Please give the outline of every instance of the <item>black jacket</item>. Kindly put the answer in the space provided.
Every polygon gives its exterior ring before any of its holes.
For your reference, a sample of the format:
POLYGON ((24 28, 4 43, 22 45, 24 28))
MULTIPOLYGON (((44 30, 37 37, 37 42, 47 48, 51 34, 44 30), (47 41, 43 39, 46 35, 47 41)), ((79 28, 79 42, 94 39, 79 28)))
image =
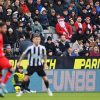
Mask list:
POLYGON ((47 56, 50 51, 51 53, 52 51, 53 55, 55 55, 56 49, 56 48, 53 42, 50 44, 47 42, 46 41, 45 45, 47 52, 47 56))

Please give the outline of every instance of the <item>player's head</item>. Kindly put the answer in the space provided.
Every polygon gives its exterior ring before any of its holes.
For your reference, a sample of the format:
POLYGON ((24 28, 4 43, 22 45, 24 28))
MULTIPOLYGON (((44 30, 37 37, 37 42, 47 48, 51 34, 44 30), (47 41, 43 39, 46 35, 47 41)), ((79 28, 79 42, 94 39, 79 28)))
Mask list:
POLYGON ((1 33, 5 33, 7 30, 7 25, 5 23, 1 22, 0 23, 0 31, 1 33))
POLYGON ((39 33, 36 33, 32 35, 32 41, 35 45, 39 45, 41 41, 41 38, 39 33))
POLYGON ((18 67, 18 72, 21 73, 23 73, 23 67, 21 66, 18 67))

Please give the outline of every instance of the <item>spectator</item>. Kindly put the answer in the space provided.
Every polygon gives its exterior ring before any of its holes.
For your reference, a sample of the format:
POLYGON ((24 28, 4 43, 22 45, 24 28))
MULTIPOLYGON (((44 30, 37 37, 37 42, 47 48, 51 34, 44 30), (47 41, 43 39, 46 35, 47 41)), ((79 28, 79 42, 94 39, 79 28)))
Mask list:
POLYGON ((76 20, 75 25, 76 31, 78 31, 80 29, 84 30, 83 29, 82 23, 82 19, 79 15, 77 18, 77 22, 76 20))
POLYGON ((92 9, 89 3, 86 5, 87 14, 88 13, 89 15, 90 13, 91 15, 92 9))
POLYGON ((86 29, 90 29, 92 34, 93 30, 93 27, 91 23, 91 18, 90 17, 86 17, 86 20, 83 24, 83 32, 87 31, 86 30, 86 29))
POLYGON ((6 21, 7 28, 10 28, 11 26, 11 19, 8 18, 6 21))
POLYGON ((14 45, 14 56, 19 56, 20 55, 19 48, 21 42, 25 40, 25 36, 24 35, 20 35, 18 39, 14 45))
POLYGON ((91 17, 92 15, 91 20, 91 21, 94 26, 97 26, 97 23, 98 15, 96 11, 96 8, 93 8, 92 10, 91 17))
POLYGON ((13 57, 13 55, 12 50, 10 45, 7 45, 5 51, 5 56, 8 57, 13 57))
POLYGON ((85 4, 84 0, 79 0, 79 1, 77 4, 76 2, 76 6, 78 10, 78 15, 81 15, 82 11, 82 8, 85 7, 85 4))
POLYGON ((36 0, 35 6, 39 11, 40 12, 42 10, 43 6, 41 0, 36 0))
POLYGON ((100 13, 100 1, 98 0, 95 2, 95 4, 96 10, 99 15, 100 13))
POLYGON ((88 40, 90 44, 91 49, 93 49, 93 48, 96 44, 96 42, 93 35, 91 35, 88 40))
POLYGON ((13 11, 20 11, 20 1, 19 0, 15 0, 15 1, 16 2, 12 3, 12 7, 11 7, 13 11))
POLYGON ((7 9, 6 18, 11 20, 12 16, 12 9, 9 8, 7 9))
POLYGON ((76 34, 77 31, 76 30, 75 23, 73 19, 71 18, 70 17, 69 22, 72 28, 72 32, 74 33, 71 34, 76 34))
POLYGON ((76 50, 79 52, 80 52, 84 49, 83 48, 82 38, 78 37, 75 43, 73 43, 72 48, 73 51, 76 50))
POLYGON ((26 0, 26 4, 28 8, 31 13, 34 13, 34 7, 35 9, 34 4, 33 0, 26 0))
POLYGON ((47 55, 50 56, 54 56, 56 51, 56 49, 54 43, 52 42, 52 38, 49 36, 47 39, 47 43, 46 41, 45 46, 47 51, 47 55))
POLYGON ((87 49, 85 52, 84 50, 84 55, 83 56, 89 57, 90 55, 90 53, 87 49))
POLYGON ((91 30, 90 29, 86 29, 86 30, 83 36, 83 40, 86 41, 90 38, 91 34, 91 30))
POLYGON ((70 0, 63 0, 63 4, 65 9, 68 9, 69 3, 70 5, 70 0))
POLYGON ((49 0, 49 5, 48 14, 51 13, 51 10, 54 9, 54 4, 52 0, 49 0))
POLYGON ((100 51, 98 46, 94 46, 93 51, 91 51, 90 56, 96 57, 94 56, 100 56, 100 51))
POLYGON ((31 35, 36 32, 40 33, 42 42, 40 43, 43 44, 43 45, 47 43, 47 47, 51 49, 50 50, 48 54, 50 56, 54 55, 59 56, 61 56, 65 51, 67 56, 88 56, 93 55, 90 53, 94 52, 94 47, 97 46, 100 48, 100 21, 100 4, 99 0, 94 0, 96 1, 90 0, 0 0, 0 22, 4 22, 7 26, 7 33, 4 33, 4 44, 11 44, 12 48, 14 44, 14 50, 13 55, 17 56, 18 54, 19 56, 19 47, 20 43, 22 43, 27 40, 28 36, 25 40, 25 35, 26 37, 28 33, 29 34, 31 38, 31 35), (52 38, 54 40, 50 42, 50 41, 45 43, 46 38, 49 34, 52 38), (50 48, 53 46, 55 47, 54 51, 50 48), (81 40, 79 39, 77 38, 81 38, 81 40), (47 34, 44 33, 49 33, 47 34), (54 43, 52 42, 55 41, 54 43))
POLYGON ((40 13, 38 9, 35 9, 33 14, 32 12, 32 18, 34 19, 35 18, 39 18, 40 20, 40 13))
POLYGON ((0 5, 2 5, 3 7, 4 1, 5 0, 0 0, 0 5))
POLYGON ((56 13, 54 9, 52 9, 51 12, 50 16, 48 16, 49 24, 50 26, 55 27, 57 22, 56 13))
POLYGON ((85 18, 88 16, 86 7, 83 7, 82 10, 82 12, 80 16, 81 16, 83 20, 81 21, 84 22, 85 22, 85 18))
POLYGON ((58 20, 58 23, 56 25, 56 30, 59 36, 64 35, 66 36, 66 39, 70 40, 72 36, 72 28, 69 24, 64 21, 65 20, 64 17, 61 16, 58 20))
MULTIPOLYGON (((77 17, 78 13, 78 10, 74 1, 71 1, 70 6, 72 7, 72 11, 74 11, 77 17)), ((71 13, 72 13, 72 12, 71 11, 71 13)))
POLYGON ((77 17, 74 10, 73 12, 72 10, 70 17, 74 22, 76 21, 77 17))
POLYGON ((66 35, 62 35, 60 38, 60 41, 58 42, 59 44, 59 48, 62 53, 66 51, 66 48, 67 46, 70 47, 69 42, 67 42, 67 40, 65 36, 66 35))
POLYGON ((49 14, 50 10, 49 7, 50 9, 49 5, 49 1, 47 0, 43 0, 42 4, 45 9, 47 10, 47 14, 49 14))
POLYGON ((43 29, 47 29, 49 25, 48 17, 47 16, 47 12, 45 8, 42 8, 40 18, 40 24, 42 25, 43 29))
POLYGON ((70 55, 71 57, 73 52, 71 47, 67 47, 65 53, 64 51, 63 56, 68 56, 69 57, 70 55))
POLYGON ((55 10, 57 14, 58 14, 62 15, 63 13, 63 7, 62 0, 55 0, 54 7, 55 10))
POLYGON ((29 10, 25 2, 25 0, 20 0, 20 7, 23 14, 25 14, 29 12, 29 10))
POLYGON ((59 41, 55 40, 57 41, 54 42, 56 50, 55 55, 56 56, 62 56, 63 53, 62 52, 60 49, 59 41))
POLYGON ((7 45, 5 51, 5 56, 8 57, 13 57, 13 55, 12 50, 10 45, 7 45))
POLYGON ((4 3, 4 5, 6 8, 7 9, 11 7, 11 0, 6 0, 4 3))
POLYGON ((25 40, 21 41, 19 45, 19 51, 21 55, 24 51, 25 51, 27 47, 32 45, 32 43, 30 39, 30 35, 31 34, 27 33, 25 35, 25 40))
POLYGON ((11 27, 10 29, 9 27, 7 35, 8 41, 7 45, 8 44, 12 45, 10 46, 13 47, 15 42, 16 42, 17 39, 16 34, 11 27))
POLYGON ((69 14, 67 10, 65 8, 63 11, 63 15, 65 19, 65 22, 68 22, 69 20, 69 14))
POLYGON ((6 14, 5 10, 4 10, 2 5, 0 5, 0 20, 5 21, 6 19, 6 14))
POLYGON ((43 29, 40 23, 39 24, 39 19, 37 18, 34 19, 34 24, 32 26, 32 30, 34 34, 37 30, 38 31, 42 34, 43 34, 43 29))
POLYGON ((73 10, 73 8, 71 4, 68 6, 68 12, 70 16, 73 10))
POLYGON ((15 30, 18 28, 18 20, 17 16, 12 16, 12 21, 11 25, 14 31, 15 30))
POLYGON ((71 56, 73 56, 78 57, 79 55, 79 54, 78 50, 74 50, 74 52, 73 50, 71 56))
POLYGON ((85 41, 83 44, 83 50, 85 51, 89 51, 89 47, 90 47, 89 41, 85 41))
POLYGON ((25 33, 22 27, 20 26, 19 26, 16 32, 16 33, 18 37, 18 38, 23 35, 25 35, 25 33))

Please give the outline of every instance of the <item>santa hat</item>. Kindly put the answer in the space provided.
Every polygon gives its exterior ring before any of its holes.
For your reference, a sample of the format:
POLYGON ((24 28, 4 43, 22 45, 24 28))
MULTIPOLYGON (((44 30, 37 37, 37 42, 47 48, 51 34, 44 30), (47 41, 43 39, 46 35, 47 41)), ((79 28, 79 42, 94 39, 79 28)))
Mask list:
POLYGON ((78 16, 77 19, 82 19, 81 16, 78 16))
POLYGON ((42 14, 43 11, 45 11, 47 10, 43 7, 40 12, 42 14))
POLYGON ((62 16, 60 16, 59 21, 64 21, 66 19, 62 16))
POLYGON ((79 0, 79 2, 82 2, 84 0, 79 0))
POLYGON ((87 19, 91 19, 88 15, 86 18, 87 21, 87 19))

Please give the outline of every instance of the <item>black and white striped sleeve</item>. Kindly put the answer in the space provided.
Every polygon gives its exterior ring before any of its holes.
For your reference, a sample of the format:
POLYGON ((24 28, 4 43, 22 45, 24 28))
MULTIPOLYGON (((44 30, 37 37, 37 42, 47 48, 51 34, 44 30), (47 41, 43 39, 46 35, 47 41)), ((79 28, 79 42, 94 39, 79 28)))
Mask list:
POLYGON ((44 46, 42 50, 43 56, 44 57, 46 57, 47 56, 46 49, 44 46))
POLYGON ((29 47, 22 53, 25 55, 29 54, 28 53, 31 49, 31 47, 29 47))

